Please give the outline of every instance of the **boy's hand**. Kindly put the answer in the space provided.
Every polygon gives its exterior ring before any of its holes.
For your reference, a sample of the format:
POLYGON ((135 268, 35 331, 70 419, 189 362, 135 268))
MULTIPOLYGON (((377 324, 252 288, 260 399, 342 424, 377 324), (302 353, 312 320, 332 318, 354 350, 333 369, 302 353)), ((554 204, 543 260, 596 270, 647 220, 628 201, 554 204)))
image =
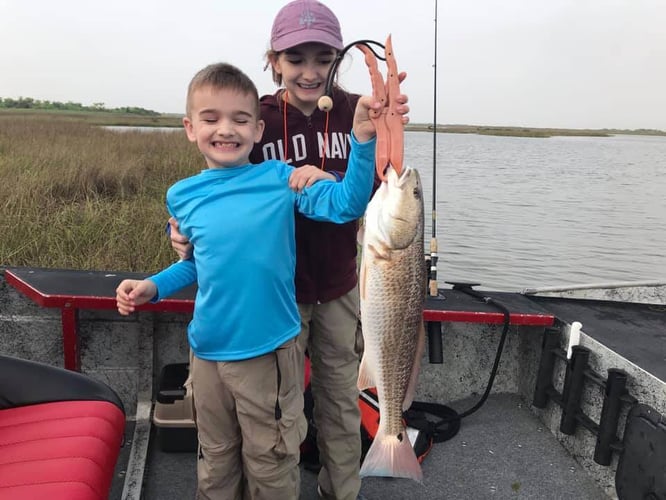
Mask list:
POLYGON ((291 174, 289 178, 289 187, 294 191, 299 192, 306 187, 310 187, 317 181, 326 179, 336 181, 336 177, 333 175, 313 165, 303 165, 303 166, 296 168, 291 174))
POLYGON ((116 295, 117 309, 121 315, 128 315, 133 312, 137 306, 146 303, 157 294, 157 289, 155 283, 149 280, 138 280, 126 279, 120 283, 116 290, 116 295))
POLYGON ((170 217, 168 221, 170 228, 170 238, 172 247, 182 260, 187 260, 192 256, 193 246, 185 236, 178 231, 179 227, 177 220, 173 217, 170 217))

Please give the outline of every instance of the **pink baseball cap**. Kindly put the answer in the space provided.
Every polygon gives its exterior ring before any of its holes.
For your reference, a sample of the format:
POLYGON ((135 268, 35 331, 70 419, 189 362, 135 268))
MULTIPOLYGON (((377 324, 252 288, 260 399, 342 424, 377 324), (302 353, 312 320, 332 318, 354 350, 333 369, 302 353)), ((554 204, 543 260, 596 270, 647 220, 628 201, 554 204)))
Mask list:
POLYGON ((274 20, 271 33, 271 46, 272 50, 279 52, 303 43, 314 42, 319 42, 339 50, 344 49, 339 21, 333 12, 325 5, 315 0, 294 0, 286 5, 279 11, 274 20))

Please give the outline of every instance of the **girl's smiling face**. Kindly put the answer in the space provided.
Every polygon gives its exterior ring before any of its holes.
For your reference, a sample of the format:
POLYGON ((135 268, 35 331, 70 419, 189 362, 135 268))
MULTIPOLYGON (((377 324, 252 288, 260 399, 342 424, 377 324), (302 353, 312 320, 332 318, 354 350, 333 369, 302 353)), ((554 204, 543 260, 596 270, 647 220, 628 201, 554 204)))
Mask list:
POLYGON ((288 93, 289 102, 307 115, 311 114, 317 106, 318 99, 324 94, 327 76, 337 54, 336 49, 321 43, 306 43, 287 49, 280 53, 271 61, 274 71, 282 76, 283 83, 288 93))

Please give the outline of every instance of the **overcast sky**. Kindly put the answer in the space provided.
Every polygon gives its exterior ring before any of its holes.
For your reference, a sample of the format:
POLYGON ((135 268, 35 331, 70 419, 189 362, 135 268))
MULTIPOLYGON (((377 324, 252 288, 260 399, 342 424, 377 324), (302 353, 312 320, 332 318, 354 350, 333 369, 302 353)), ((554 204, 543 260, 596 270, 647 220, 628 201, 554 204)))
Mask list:
MULTIPOLYGON (((666 0, 439 0, 437 26, 437 123, 580 128, 666 128, 666 0)), ((30 0, 0 0, 0 97, 21 97, 86 104, 101 103, 108 107, 136 106, 167 113, 183 113, 186 86, 195 72, 211 62, 224 61, 236 64, 253 78, 262 94, 275 91, 269 72, 263 69, 272 21, 283 2, 252 0, 30 0)), ((341 22, 345 44, 363 37, 383 41, 391 32, 399 69, 409 74, 402 88, 410 96, 411 122, 432 122, 435 33, 435 0, 327 0, 341 22)), ((370 93, 368 74, 361 53, 354 49, 341 68, 341 84, 350 91, 370 93)))

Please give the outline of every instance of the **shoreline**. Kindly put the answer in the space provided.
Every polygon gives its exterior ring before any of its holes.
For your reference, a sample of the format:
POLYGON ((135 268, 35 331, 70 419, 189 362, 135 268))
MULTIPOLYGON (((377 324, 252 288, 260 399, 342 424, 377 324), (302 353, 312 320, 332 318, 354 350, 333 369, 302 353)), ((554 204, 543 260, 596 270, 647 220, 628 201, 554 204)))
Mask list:
MULTIPOLYGON (((0 108, 0 119, 14 117, 44 117, 57 118, 72 121, 80 121, 96 125, 119 126, 165 127, 182 128, 182 115, 176 114, 160 114, 156 116, 149 116, 136 114, 105 111, 44 110, 40 109, 0 108)), ((468 125, 463 124, 437 124, 436 133, 450 133, 543 138, 557 136, 572 136, 609 137, 615 135, 631 135, 666 136, 666 131, 651 129, 577 129, 507 126, 468 125)), ((430 123, 410 123, 405 126, 405 131, 412 132, 432 132, 434 126, 430 123)))

